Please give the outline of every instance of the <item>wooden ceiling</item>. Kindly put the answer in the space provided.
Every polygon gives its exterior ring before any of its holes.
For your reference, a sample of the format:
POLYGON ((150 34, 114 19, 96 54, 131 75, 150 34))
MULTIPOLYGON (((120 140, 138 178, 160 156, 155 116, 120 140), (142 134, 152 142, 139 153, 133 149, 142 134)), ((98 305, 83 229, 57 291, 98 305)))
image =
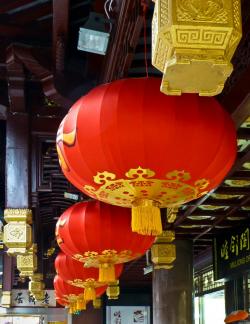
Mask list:
MULTIPOLYGON (((79 28, 87 21, 90 11, 104 13, 103 1, 84 0, 2 0, 0 4, 0 115, 3 120, 9 112, 21 113, 26 108, 32 118, 32 153, 35 157, 32 161, 32 206, 36 209, 37 239, 42 247, 43 256, 54 241, 54 227, 57 219, 63 211, 75 201, 64 198, 64 192, 77 193, 79 201, 89 199, 71 186, 63 176, 60 170, 55 149, 55 133, 61 119, 75 100, 97 84, 125 77, 145 76, 143 28, 143 12, 140 0, 115 0, 112 13, 113 25, 107 56, 103 56, 77 51, 77 41, 79 28), (13 111, 13 102, 17 102, 20 111, 13 111)), ((235 69, 218 99, 232 116, 238 131, 238 156, 233 168, 223 183, 213 192, 180 208, 176 222, 168 228, 175 229, 177 238, 192 239, 194 243, 194 254, 198 255, 211 246, 213 237, 221 232, 249 221, 250 213, 250 78, 250 2, 246 0, 242 2, 243 28, 243 38, 233 59, 235 69)), ((127 265, 122 280, 131 287, 140 282, 142 268, 146 266, 145 257, 135 263, 127 265)), ((148 1, 147 22, 147 51, 146 55, 149 67, 149 74, 160 77, 161 73, 151 66, 151 31, 150 24, 154 5, 148 1)), ((45 263, 44 270, 51 266, 45 263)), ((143 283, 150 282, 150 277, 143 283)), ((5 177, 2 170, 1 177, 5 177)))

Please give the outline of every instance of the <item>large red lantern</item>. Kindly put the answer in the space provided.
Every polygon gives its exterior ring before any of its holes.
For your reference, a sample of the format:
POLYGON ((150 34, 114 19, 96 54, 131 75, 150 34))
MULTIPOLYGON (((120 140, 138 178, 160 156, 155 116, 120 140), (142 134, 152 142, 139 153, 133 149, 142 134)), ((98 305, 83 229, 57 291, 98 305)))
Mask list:
MULTIPOLYGON (((84 268, 82 263, 73 259, 65 254, 61 252, 57 256, 55 260, 55 268, 57 273, 63 280, 69 284, 77 287, 84 288, 84 298, 87 302, 87 300, 95 300, 97 295, 104 293, 107 287, 107 285, 103 283, 98 282, 98 269, 94 268, 84 268)), ((115 266, 115 275, 118 279, 123 269, 123 264, 119 264, 115 266)))
POLYGON ((132 229, 142 234, 160 234, 161 228, 159 207, 175 207, 202 196, 212 189, 218 186, 230 169, 235 159, 236 153, 236 134, 232 120, 213 97, 200 97, 194 94, 185 94, 181 96, 167 96, 159 91, 161 80, 154 78, 142 78, 140 79, 126 79, 99 86, 77 101, 66 116, 60 126, 57 136, 57 146, 62 169, 66 177, 78 188, 90 196, 104 202, 124 207, 132 207, 132 229))
POLYGON ((154 241, 154 237, 140 235, 131 231, 130 224, 130 210, 125 208, 105 204, 98 201, 85 202, 77 203, 66 210, 59 219, 56 226, 56 233, 57 241, 62 251, 66 254, 83 263, 85 267, 99 267, 99 281, 106 283, 115 281, 115 269, 113 265, 130 261, 144 255, 146 251, 150 248, 154 241))

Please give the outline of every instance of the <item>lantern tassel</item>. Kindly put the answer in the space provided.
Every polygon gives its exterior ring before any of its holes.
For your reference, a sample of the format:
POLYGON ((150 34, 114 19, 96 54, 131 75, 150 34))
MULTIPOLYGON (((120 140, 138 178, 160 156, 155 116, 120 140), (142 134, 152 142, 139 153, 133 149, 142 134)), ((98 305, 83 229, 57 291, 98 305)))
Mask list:
POLYGON ((80 298, 78 299, 77 300, 77 311, 87 310, 86 309, 86 303, 84 298, 80 298))
POLYGON ((85 301, 94 300, 95 300, 96 296, 96 292, 94 287, 85 287, 84 292, 84 297, 85 301))
POLYGON ((134 202, 133 201, 132 212, 132 219, 131 223, 132 231, 144 235, 160 235, 162 232, 162 227, 160 210, 159 205, 158 203, 152 200, 143 199, 139 199, 134 202))
POLYGON ((110 282, 114 282, 116 280, 115 273, 115 268, 113 264, 108 263, 104 263, 99 265, 99 282, 106 283, 110 282))
POLYGON ((74 314, 76 312, 77 308, 76 303, 75 302, 71 302, 70 305, 69 312, 70 314, 74 314))

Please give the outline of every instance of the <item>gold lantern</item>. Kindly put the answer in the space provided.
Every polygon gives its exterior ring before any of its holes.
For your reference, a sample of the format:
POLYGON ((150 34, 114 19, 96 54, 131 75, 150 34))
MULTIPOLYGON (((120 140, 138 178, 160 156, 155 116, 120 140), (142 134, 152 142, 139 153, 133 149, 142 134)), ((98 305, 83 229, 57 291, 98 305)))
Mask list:
POLYGON ((8 248, 7 253, 13 256, 20 254, 26 254, 32 245, 32 229, 30 225, 32 222, 32 211, 29 209, 5 209, 4 214, 4 218, 7 223, 4 227, 4 236, 3 241, 7 248, 8 248))
POLYGON ((161 91, 166 94, 171 95, 179 95, 186 92, 191 93, 198 93, 203 96, 213 96, 219 94, 223 89, 226 80, 232 72, 233 68, 230 61, 242 36, 241 25, 241 5, 240 0, 212 0, 208 1, 198 0, 155 0, 155 5, 152 23, 152 64, 163 73, 163 78, 161 86, 161 91))
POLYGON ((1 306, 4 308, 10 308, 11 306, 11 300, 12 292, 10 291, 2 291, 1 302, 1 306))
POLYGON ((17 255, 17 267, 20 272, 19 276, 21 277, 19 278, 29 277, 33 275, 36 270, 37 272, 37 254, 36 256, 37 250, 37 245, 35 244, 34 243, 28 253, 24 255, 17 255))
POLYGON ((45 285, 43 281, 43 274, 39 273, 35 273, 30 277, 29 288, 30 293, 37 301, 41 301, 44 300, 45 294, 45 285))
POLYGON ((169 269, 173 268, 173 264, 171 264, 175 261, 176 257, 176 248, 174 244, 172 243, 175 238, 175 234, 174 231, 163 231, 161 235, 157 237, 156 241, 155 242, 151 248, 151 258, 154 265, 154 269, 158 270, 159 269, 169 269))
POLYGON ((120 291, 119 284, 119 280, 117 280, 109 284, 107 289, 106 292, 107 295, 109 300, 117 300, 119 297, 120 291))

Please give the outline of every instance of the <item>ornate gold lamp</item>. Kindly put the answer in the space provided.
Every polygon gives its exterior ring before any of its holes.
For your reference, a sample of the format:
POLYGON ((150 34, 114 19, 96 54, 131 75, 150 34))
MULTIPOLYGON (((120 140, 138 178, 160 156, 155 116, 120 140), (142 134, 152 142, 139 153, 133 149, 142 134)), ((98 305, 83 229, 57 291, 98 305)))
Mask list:
POLYGON ((28 253, 24 255, 17 255, 17 267, 20 272, 20 275, 19 273, 20 278, 29 277, 33 276, 34 272, 38 271, 37 270, 37 254, 36 256, 37 250, 37 245, 35 244, 34 243, 28 253))
POLYGON ((163 231, 161 235, 157 237, 156 241, 155 242, 151 248, 151 256, 152 262, 154 265, 154 269, 158 270, 159 269, 169 269, 173 268, 173 262, 175 261, 176 257, 176 248, 174 244, 172 243, 175 238, 175 234, 174 231, 163 231))
POLYGON ((195 0, 154 0, 155 6, 152 24, 152 64, 158 69, 163 72, 163 78, 161 86, 161 91, 166 94, 171 95, 179 95, 186 92, 191 93, 198 93, 203 96, 213 96, 219 94, 223 89, 226 80, 232 72, 233 67, 230 61, 242 36, 241 25, 241 21, 240 0, 213 0, 209 1, 195 0))
POLYGON ((4 218, 7 223, 4 227, 4 236, 3 241, 7 248, 8 248, 7 253, 14 256, 20 254, 26 254, 32 245, 32 227, 29 225, 32 224, 32 211, 29 209, 5 209, 4 214, 4 218))

